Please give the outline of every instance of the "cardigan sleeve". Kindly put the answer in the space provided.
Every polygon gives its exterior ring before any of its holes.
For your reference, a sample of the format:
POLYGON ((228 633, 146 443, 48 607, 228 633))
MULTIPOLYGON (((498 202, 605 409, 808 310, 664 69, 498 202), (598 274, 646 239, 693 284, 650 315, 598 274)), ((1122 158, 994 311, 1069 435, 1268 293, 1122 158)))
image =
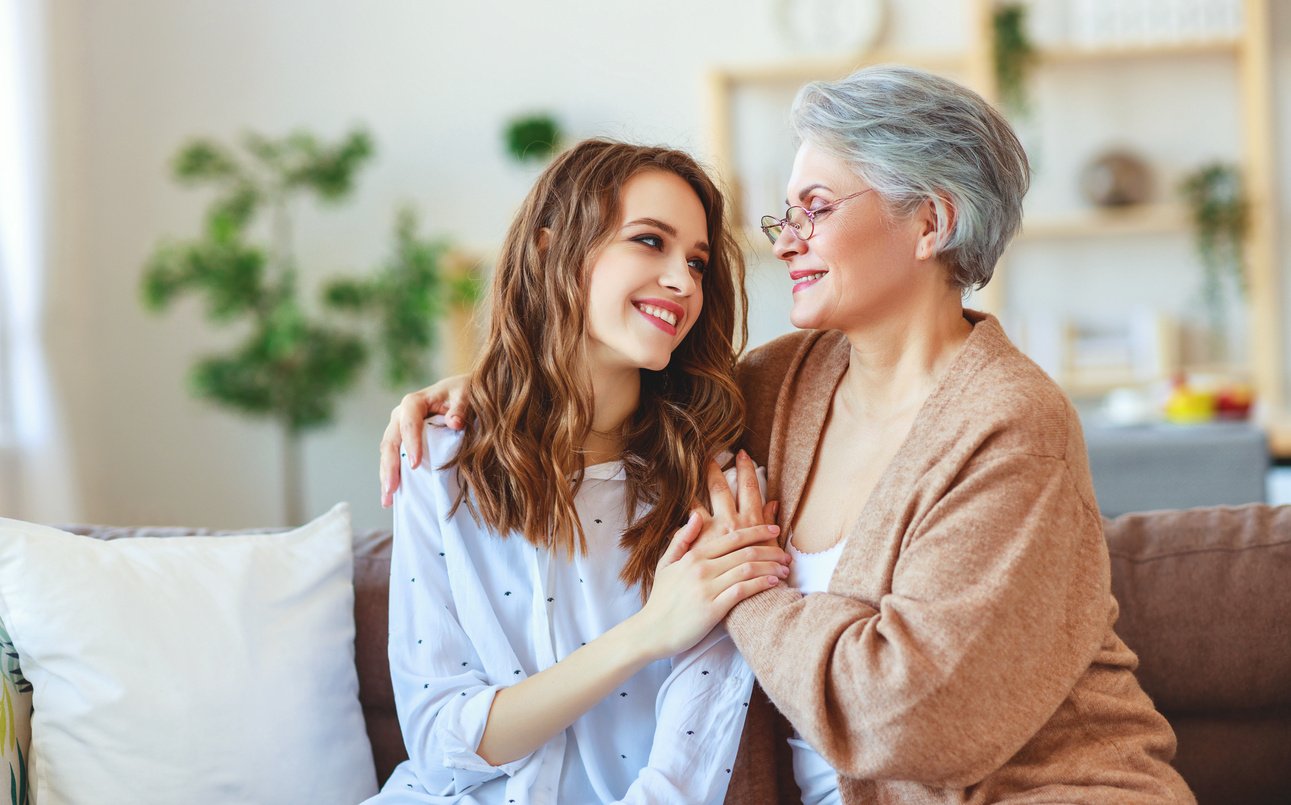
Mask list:
POLYGON ((804 596, 790 589, 771 589, 738 605, 727 618, 728 630, 771 699, 803 736, 843 775, 871 779, 899 779, 958 789, 980 781, 1018 751, 1054 713, 1090 665, 1109 626, 1109 571, 1099 516, 1080 495, 1064 459, 1051 456, 994 454, 974 457, 922 519, 912 525, 894 569, 890 592, 872 604, 834 592, 804 596))

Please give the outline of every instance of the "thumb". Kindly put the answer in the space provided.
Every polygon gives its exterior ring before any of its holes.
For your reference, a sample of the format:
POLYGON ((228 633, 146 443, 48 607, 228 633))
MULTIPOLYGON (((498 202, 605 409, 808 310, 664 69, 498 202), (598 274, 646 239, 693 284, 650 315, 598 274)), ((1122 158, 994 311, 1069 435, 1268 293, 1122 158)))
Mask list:
POLYGON ((763 507, 763 520, 765 523, 772 524, 776 523, 779 508, 778 501, 767 501, 763 507))
POLYGON ((453 392, 450 396, 446 419, 447 423, 451 429, 458 430, 462 430, 465 424, 466 406, 465 395, 461 390, 453 392))
POLYGON ((701 519, 697 511, 692 511, 685 524, 674 536, 660 561, 660 568, 669 565, 681 559, 689 549, 700 532, 701 519))

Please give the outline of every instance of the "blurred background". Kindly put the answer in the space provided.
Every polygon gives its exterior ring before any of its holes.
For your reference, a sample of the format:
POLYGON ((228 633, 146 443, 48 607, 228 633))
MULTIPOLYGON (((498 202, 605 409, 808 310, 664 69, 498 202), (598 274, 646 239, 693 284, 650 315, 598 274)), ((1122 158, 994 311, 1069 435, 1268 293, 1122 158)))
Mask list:
POLYGON ((1291 499, 1282 459, 1291 459, 1291 332, 1282 323, 1291 301, 1291 258, 1285 244, 1291 186, 1291 4, 1274 0, 730 0, 636 3, 369 0, 0 0, 0 515, 38 521, 245 527, 289 523, 349 500, 357 528, 389 525, 378 502, 377 439, 401 394, 468 365, 481 314, 475 302, 511 216, 554 148, 594 135, 687 148, 718 173, 732 195, 748 249, 751 345, 788 331, 789 284, 754 225, 761 214, 780 213, 794 146, 785 119, 797 86, 875 62, 909 63, 967 82, 1007 112, 1028 150, 1035 174, 1023 231, 989 286, 968 302, 1000 315, 1012 337, 1076 398, 1084 416, 1103 511, 1291 499))

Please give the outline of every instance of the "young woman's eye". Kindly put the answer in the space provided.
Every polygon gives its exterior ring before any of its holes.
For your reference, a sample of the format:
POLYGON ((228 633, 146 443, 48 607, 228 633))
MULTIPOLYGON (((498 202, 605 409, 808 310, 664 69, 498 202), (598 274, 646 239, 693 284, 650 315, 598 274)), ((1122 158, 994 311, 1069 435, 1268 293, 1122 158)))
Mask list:
POLYGON ((702 273, 707 269, 707 262, 702 258, 693 258, 688 261, 688 266, 695 272, 702 273))
POLYGON ((663 239, 656 235, 641 235, 633 238, 633 240, 654 249, 662 249, 663 245, 663 239))

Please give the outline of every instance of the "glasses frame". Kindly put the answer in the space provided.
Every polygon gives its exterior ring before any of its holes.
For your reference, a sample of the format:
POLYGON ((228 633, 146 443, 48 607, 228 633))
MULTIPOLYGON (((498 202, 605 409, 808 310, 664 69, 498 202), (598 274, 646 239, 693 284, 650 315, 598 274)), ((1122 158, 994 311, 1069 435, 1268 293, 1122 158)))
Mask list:
POLYGON ((784 217, 778 219, 771 215, 764 215, 760 220, 760 228, 773 245, 779 240, 779 236, 771 234, 770 229, 778 227, 782 233, 786 230, 792 230, 794 236, 803 241, 810 239, 814 235, 815 219, 817 215, 833 211, 847 201, 872 191, 874 187, 866 189, 843 197, 813 210, 808 209, 800 205, 793 205, 787 208, 784 217), (803 211, 807 221, 807 231, 804 235, 798 226, 789 220, 791 212, 795 208, 803 211))

